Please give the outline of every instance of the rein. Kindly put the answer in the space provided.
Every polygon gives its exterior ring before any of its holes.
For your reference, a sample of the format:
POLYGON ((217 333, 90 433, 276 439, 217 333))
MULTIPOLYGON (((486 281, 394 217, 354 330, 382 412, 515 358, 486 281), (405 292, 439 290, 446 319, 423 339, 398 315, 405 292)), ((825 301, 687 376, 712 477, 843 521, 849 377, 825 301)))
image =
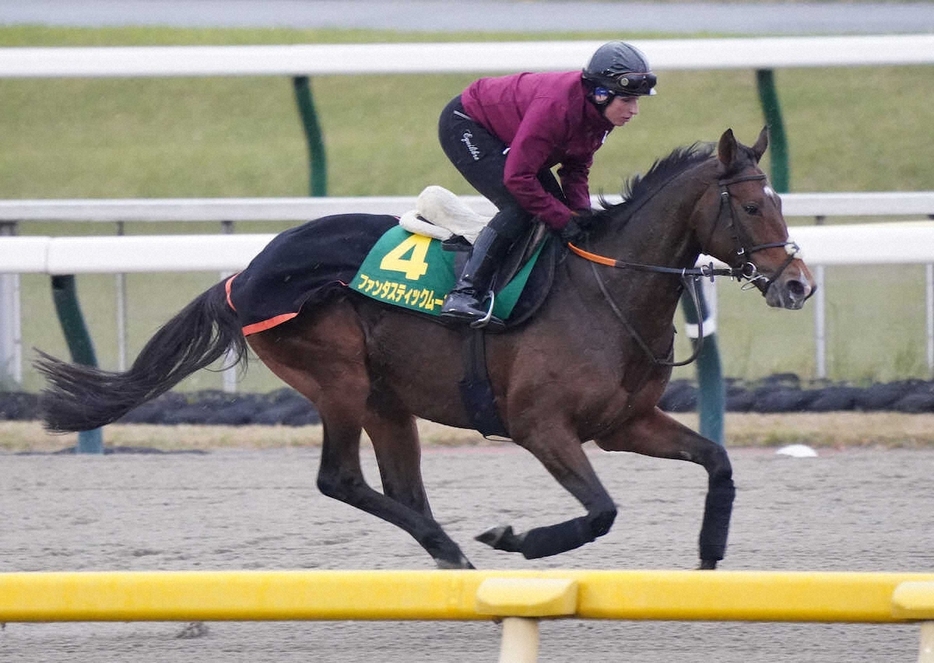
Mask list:
POLYGON ((740 236, 733 207, 730 203, 732 196, 729 191, 729 186, 740 182, 764 180, 767 176, 761 173, 717 181, 720 191, 720 207, 717 219, 712 228, 711 235, 728 210, 728 227, 736 247, 736 254, 743 261, 739 267, 715 268, 712 262, 698 267, 675 268, 620 260, 589 252, 569 242, 568 247, 573 253, 590 262, 595 279, 611 309, 646 355, 657 365, 675 367, 687 365, 695 361, 702 350, 704 341, 703 320, 696 284, 699 278, 710 278, 712 283, 717 276, 727 276, 753 284, 764 279, 766 283, 760 289, 764 295, 774 282, 795 258, 799 250, 796 243, 788 241, 767 243, 748 247, 740 236), (698 339, 693 353, 688 359, 678 362, 657 357, 612 298, 597 270, 597 264, 615 268, 675 275, 679 276, 682 288, 687 291, 698 314, 698 339), (784 247, 789 256, 770 279, 759 273, 756 266, 747 257, 756 252, 776 247, 784 247))
POLYGON ((632 337, 647 356, 657 365, 675 367, 687 365, 694 362, 702 350, 704 341, 703 328, 703 318, 696 286, 697 277, 689 278, 682 275, 681 280, 682 287, 688 291, 698 315, 698 341, 694 351, 688 359, 678 362, 666 359, 657 358, 644 340, 613 299, 604 282, 599 276, 595 263, 591 261, 590 265, 601 292, 614 313, 627 329, 632 337))
POLYGON ((683 277, 708 277, 712 279, 717 276, 728 276, 736 278, 745 278, 744 268, 715 268, 712 262, 707 265, 691 268, 676 268, 623 261, 592 253, 578 247, 571 243, 567 243, 568 248, 574 253, 590 262, 616 268, 624 268, 639 271, 672 274, 683 277))

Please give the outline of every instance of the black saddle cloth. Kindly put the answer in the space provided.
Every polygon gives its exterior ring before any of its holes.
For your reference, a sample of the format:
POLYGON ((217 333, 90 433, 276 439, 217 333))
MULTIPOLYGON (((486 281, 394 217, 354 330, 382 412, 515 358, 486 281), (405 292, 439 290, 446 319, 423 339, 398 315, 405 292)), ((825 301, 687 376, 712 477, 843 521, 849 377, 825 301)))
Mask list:
POLYGON ((398 218, 389 215, 348 214, 323 217, 280 233, 253 259, 247 267, 228 282, 228 300, 237 313, 245 334, 255 333, 284 322, 283 316, 296 315, 303 307, 319 305, 347 289, 368 252, 384 232, 398 223, 398 218))
MULTIPOLYGON (((297 315, 303 308, 322 304, 339 295, 353 292, 348 287, 370 250, 384 233, 398 223, 398 218, 390 215, 346 214, 323 217, 280 233, 256 256, 244 270, 227 281, 228 301, 237 314, 246 335, 269 329, 297 315)), ((513 326, 527 320, 544 299, 553 276, 558 249, 557 242, 548 241, 507 324, 513 326)), ((427 316, 436 321, 441 322, 436 316, 427 316)))

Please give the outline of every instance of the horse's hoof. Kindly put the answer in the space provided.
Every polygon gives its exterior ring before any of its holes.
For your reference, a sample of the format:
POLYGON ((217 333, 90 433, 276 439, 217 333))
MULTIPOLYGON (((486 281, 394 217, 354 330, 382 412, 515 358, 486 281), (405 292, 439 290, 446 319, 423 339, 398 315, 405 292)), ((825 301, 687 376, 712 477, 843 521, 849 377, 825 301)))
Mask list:
POLYGON ((452 562, 448 560, 438 559, 435 560, 439 570, 475 570, 475 568, 466 558, 462 556, 459 562, 452 562))
POLYGON ((697 568, 697 570, 715 570, 717 567, 718 560, 701 560, 700 564, 697 568))
POLYGON ((510 552, 519 552, 519 547, 522 541, 522 537, 515 535, 511 526, 504 526, 491 529, 475 537, 475 540, 487 544, 495 549, 510 552))

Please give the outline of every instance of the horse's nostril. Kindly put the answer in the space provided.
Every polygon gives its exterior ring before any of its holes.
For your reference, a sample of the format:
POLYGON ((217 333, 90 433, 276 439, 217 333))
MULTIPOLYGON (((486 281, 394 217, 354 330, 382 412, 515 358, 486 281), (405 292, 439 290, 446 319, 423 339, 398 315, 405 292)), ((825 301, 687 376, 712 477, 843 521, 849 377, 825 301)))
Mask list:
POLYGON ((795 280, 791 280, 786 283, 787 292, 795 299, 804 297, 807 293, 807 288, 801 281, 795 280))

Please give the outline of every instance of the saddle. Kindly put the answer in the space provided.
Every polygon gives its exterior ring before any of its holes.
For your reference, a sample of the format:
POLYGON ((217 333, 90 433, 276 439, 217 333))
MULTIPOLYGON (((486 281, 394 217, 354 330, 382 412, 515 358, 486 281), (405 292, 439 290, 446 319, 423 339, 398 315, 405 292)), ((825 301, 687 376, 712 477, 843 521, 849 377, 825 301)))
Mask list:
MULTIPOLYGON (((519 300, 516 311, 504 328, 489 327, 477 329, 464 328, 465 338, 461 357, 465 373, 459 384, 460 395, 473 427, 488 439, 509 440, 509 433, 499 414, 487 370, 485 346, 485 334, 511 327, 528 319, 542 303, 550 287, 557 258, 556 242, 547 242, 543 248, 549 252, 540 258, 526 289, 527 296, 519 300)), ((462 270, 471 246, 480 232, 490 219, 473 211, 453 193, 439 186, 429 186, 417 197, 415 209, 401 216, 399 225, 411 232, 439 239, 446 250, 460 251, 463 259, 455 261, 457 273, 462 270)), ((549 237, 546 228, 540 223, 535 223, 526 234, 515 243, 494 277, 493 290, 509 282, 549 237)))
MULTIPOLYGON (((460 253, 455 259, 455 272, 460 273, 476 238, 492 218, 475 212, 455 194, 440 186, 432 185, 425 188, 416 199, 415 209, 409 211, 400 216, 399 225, 410 232, 438 239, 445 250, 460 253)), ((542 223, 533 223, 528 231, 514 243, 493 279, 493 290, 495 294, 509 282, 536 253, 545 242, 549 237, 547 229, 542 223)), ((521 308, 530 308, 526 315, 514 316, 509 326, 520 320, 525 321, 542 302, 553 277, 555 253, 551 251, 541 257, 547 265, 543 273, 533 274, 529 289, 531 301, 521 308)))

